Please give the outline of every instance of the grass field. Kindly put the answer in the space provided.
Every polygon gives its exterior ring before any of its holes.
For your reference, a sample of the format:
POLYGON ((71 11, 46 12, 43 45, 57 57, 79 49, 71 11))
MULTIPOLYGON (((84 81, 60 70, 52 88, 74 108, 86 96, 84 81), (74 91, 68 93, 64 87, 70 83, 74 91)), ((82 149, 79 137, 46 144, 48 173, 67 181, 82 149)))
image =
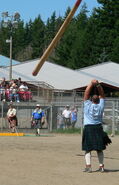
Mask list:
POLYGON ((43 137, 32 137, 25 136, 21 137, 17 136, 0 136, 0 185, 83 185, 81 184, 88 185, 92 184, 95 185, 119 185, 119 136, 112 137, 112 144, 107 147, 107 150, 105 150, 105 164, 106 172, 104 173, 95 172, 98 167, 98 162, 96 152, 92 152, 92 163, 93 173, 89 174, 82 172, 82 171, 85 166, 84 157, 84 153, 81 149, 81 136, 78 134, 56 134, 51 133, 53 134, 41 135, 43 137))

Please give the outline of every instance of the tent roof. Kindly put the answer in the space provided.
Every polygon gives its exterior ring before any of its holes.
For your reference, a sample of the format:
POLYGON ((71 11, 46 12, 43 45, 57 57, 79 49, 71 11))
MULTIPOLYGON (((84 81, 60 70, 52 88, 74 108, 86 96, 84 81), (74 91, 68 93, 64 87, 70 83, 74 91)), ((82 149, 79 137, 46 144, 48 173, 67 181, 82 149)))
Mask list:
MULTIPOLYGON (((90 77, 87 78, 87 76, 76 72, 76 71, 70 69, 56 64, 51 63, 46 61, 39 72, 37 76, 32 76, 32 72, 37 64, 39 60, 37 59, 35 60, 30 61, 26 62, 23 62, 17 65, 12 66, 12 78, 16 79, 17 78, 22 77, 20 78, 24 81, 38 82, 41 81, 46 83, 53 87, 54 89, 71 90, 78 88, 80 86, 86 86, 87 84, 92 78, 90 77)), ((7 80, 8 78, 9 80, 9 67, 2 69, 0 69, 0 75, 5 76, 7 80)))
POLYGON ((93 79, 97 79, 102 82, 110 85, 113 86, 119 87, 119 64, 109 61, 110 62, 107 62, 95 65, 88 67, 87 67, 77 70, 75 70, 81 74, 88 76, 86 77, 91 77, 93 79))
MULTIPOLYGON (((34 69, 38 63, 39 59, 35 59, 35 60, 28 61, 12 66, 12 78, 17 80, 20 76, 23 81, 29 81, 29 82, 34 84, 34 82, 45 82, 45 83, 50 85, 52 88, 62 90, 68 90, 79 89, 87 86, 87 85, 93 78, 97 79, 101 82, 108 84, 111 86, 118 87, 119 89, 119 64, 113 63, 114 62, 109 62, 97 65, 95 65, 78 70, 72 70, 68 68, 55 64, 46 61, 37 75, 38 76, 33 76, 32 73, 34 69)), ((9 80, 9 67, 5 67, 7 68, 0 68, 0 78, 4 77, 9 80)))
MULTIPOLYGON (((0 55, 0 67, 9 66, 10 64, 10 58, 0 55)), ((19 63, 20 62, 12 59, 12 64, 14 65, 19 63)))

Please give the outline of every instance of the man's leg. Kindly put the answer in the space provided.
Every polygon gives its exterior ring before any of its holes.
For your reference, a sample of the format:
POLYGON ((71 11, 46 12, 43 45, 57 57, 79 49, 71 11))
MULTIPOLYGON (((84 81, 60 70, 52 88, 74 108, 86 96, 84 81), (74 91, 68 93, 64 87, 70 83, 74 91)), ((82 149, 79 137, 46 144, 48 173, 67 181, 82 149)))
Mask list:
POLYGON ((37 133, 40 137, 40 133, 41 123, 41 119, 39 120, 37 120, 37 133))
POLYGON ((104 172, 104 155, 103 151, 97 151, 97 154, 99 162, 99 170, 97 171, 104 172))
POLYGON ((84 172, 92 173, 90 172, 92 172, 91 165, 91 152, 90 151, 86 151, 85 153, 85 157, 86 167, 84 170, 84 172))
POLYGON ((37 128, 37 134, 40 135, 40 128, 37 128))
POLYGON ((66 118, 64 118, 64 120, 65 130, 67 127, 66 118))
POLYGON ((71 124, 70 118, 66 118, 67 122, 66 120, 67 128, 70 128, 71 124))

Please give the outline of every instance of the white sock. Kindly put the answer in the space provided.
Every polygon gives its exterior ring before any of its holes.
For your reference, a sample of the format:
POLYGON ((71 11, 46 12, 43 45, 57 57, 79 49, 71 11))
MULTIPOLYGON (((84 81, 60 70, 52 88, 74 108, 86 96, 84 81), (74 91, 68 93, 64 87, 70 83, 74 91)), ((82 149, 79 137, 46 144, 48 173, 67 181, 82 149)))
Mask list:
POLYGON ((91 165, 91 152, 87 152, 86 151, 85 156, 86 165, 91 165))
POLYGON ((40 134, 40 129, 37 129, 37 133, 40 134))

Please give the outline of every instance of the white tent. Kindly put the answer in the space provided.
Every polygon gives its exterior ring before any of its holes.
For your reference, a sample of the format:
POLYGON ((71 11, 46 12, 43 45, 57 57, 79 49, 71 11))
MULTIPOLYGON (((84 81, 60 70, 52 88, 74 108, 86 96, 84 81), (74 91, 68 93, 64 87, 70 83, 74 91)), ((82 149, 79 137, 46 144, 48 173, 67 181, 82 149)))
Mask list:
MULTIPOLYGON (((46 61, 39 72, 37 76, 33 76, 32 73, 37 64, 39 60, 40 59, 36 59, 34 60, 28 61, 12 66, 12 78, 17 80, 20 76, 23 81, 29 81, 33 83, 36 82, 43 82, 48 84, 54 88, 54 89, 65 90, 69 90, 78 89, 87 86, 87 85, 91 80, 95 78, 102 82, 119 88, 119 64, 112 62, 108 62, 88 67, 78 70, 72 70, 68 68, 55 64, 46 61)), ((7 68, 0 68, 0 77, 4 77, 9 80, 9 67, 5 67, 7 68)))
POLYGON ((80 74, 86 75, 86 76, 91 78, 93 79, 97 79, 102 82, 108 84, 112 86, 119 87, 119 64, 109 61, 110 62, 107 62, 95 65, 88 67, 86 67, 78 70, 76 71, 80 74))
MULTIPOLYGON (((41 81, 46 83, 53 87, 55 89, 67 90, 71 90, 75 89, 79 87, 86 86, 92 78, 90 77, 87 78, 87 76, 76 72, 76 71, 70 69, 62 66, 51 63, 46 61, 39 72, 37 76, 33 76, 32 74, 33 70, 37 64, 38 63, 38 59, 36 60, 34 60, 15 65, 12 67, 12 78, 15 79, 19 78, 20 76, 23 81, 37 82, 41 81)), ((0 69, 0 75, 5 76, 7 80, 8 78, 9 80, 9 67, 2 69, 0 69)))

